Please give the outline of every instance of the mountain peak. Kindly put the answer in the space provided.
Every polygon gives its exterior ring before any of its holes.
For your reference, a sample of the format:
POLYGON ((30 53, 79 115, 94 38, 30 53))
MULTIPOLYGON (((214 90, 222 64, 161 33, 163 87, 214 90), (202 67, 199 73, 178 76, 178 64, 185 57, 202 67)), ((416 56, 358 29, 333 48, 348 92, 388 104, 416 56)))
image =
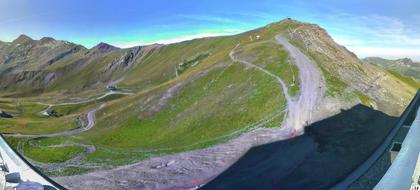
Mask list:
POLYGON ((397 60, 400 61, 404 63, 412 63, 413 62, 412 59, 408 58, 402 58, 397 60))
POLYGON ((311 24, 309 23, 308 23, 298 20, 288 17, 289 18, 286 18, 279 20, 276 22, 270 23, 273 24, 282 24, 286 23, 291 24, 311 24))
POLYGON ((106 43, 102 42, 101 42, 94 47, 91 49, 102 53, 103 53, 116 50, 121 49, 119 48, 106 43))
POLYGON ((396 61, 401 64, 403 64, 409 66, 419 67, 420 66, 420 62, 413 61, 412 59, 408 58, 400 58, 402 59, 397 59, 396 61))
POLYGON ((55 39, 51 37, 44 37, 39 40, 42 42, 50 42, 55 41, 55 39))
POLYGON ((23 43, 32 42, 33 40, 33 39, 26 35, 22 34, 20 36, 13 41, 13 43, 23 43))

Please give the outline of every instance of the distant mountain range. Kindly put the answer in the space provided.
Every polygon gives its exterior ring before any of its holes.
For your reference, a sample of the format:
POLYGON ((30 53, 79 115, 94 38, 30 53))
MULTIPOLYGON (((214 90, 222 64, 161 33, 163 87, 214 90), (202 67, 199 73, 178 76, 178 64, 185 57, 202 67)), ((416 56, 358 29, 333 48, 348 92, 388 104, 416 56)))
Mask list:
POLYGON ((369 63, 377 65, 389 70, 391 70, 399 73, 403 75, 412 77, 420 81, 420 62, 416 62, 408 58, 405 58, 393 60, 384 59, 379 57, 367 57, 369 58, 364 58, 363 61, 369 63))
MULTIPOLYGON (((102 42, 91 49, 69 42, 46 38, 38 40, 22 35, 12 42, 0 42, 0 109, 14 116, 10 119, 0 119, 0 132, 16 135, 8 138, 26 157, 35 161, 49 175, 71 175, 133 163, 150 157, 199 149, 229 142, 241 135, 258 128, 265 128, 267 133, 259 136, 249 136, 249 139, 261 139, 278 137, 272 131, 278 130, 293 109, 297 123, 283 132, 293 137, 306 125, 327 118, 359 104, 364 104, 367 109, 371 108, 393 116, 398 116, 406 107, 418 89, 419 84, 410 78, 392 73, 386 68, 359 60, 356 55, 334 41, 324 29, 317 25, 289 19, 285 19, 238 35, 201 38, 167 45, 157 44, 121 49, 102 42), (89 127, 81 132, 65 136, 45 138, 29 138, 75 129, 84 129, 84 125, 89 127), (305 63, 310 68, 300 70, 297 63, 305 63), (297 104, 290 104, 304 95, 306 99, 297 104), (305 100, 317 103, 306 109, 305 100), (299 109, 309 116, 302 119, 299 109), (292 56, 291 49, 300 54, 292 56), (56 115, 48 116, 53 110, 56 115), (307 73, 309 69, 317 72, 307 73)), ((219 169, 228 168, 212 165, 232 160, 234 152, 246 150, 233 146, 227 146, 234 149, 227 151, 220 149, 216 153, 232 157, 215 162, 213 157, 197 156, 185 157, 175 160, 176 164, 191 163, 196 168, 181 167, 172 174, 183 172, 184 179, 192 180, 184 175, 192 175, 203 169, 219 169), (205 161, 178 162, 179 160, 201 159, 205 161)), ((137 170, 131 174, 153 171, 157 172, 170 170, 174 161, 168 160, 137 170)), ((176 179, 167 176, 172 173, 165 173, 154 180, 144 180, 154 184, 159 180, 176 179)), ((70 187, 82 188, 86 178, 82 177, 70 187)), ((411 64, 401 61, 401 67, 409 68, 411 64)), ((63 183, 71 183, 70 177, 62 178, 63 183)), ((169 189, 165 187, 151 185, 150 188, 169 189)), ((119 180, 115 178, 99 177, 105 180, 119 180)), ((245 147, 248 143, 236 143, 245 147)), ((117 183, 110 182, 108 188, 117 183)))
MULTIPOLYGON (((156 69, 151 73, 140 67, 149 59, 156 59, 167 56, 165 63, 177 64, 184 61, 212 57, 210 49, 197 51, 192 48, 190 52, 186 52, 175 55, 168 53, 163 56, 161 51, 172 47, 194 43, 198 45, 208 40, 218 39, 222 40, 224 37, 207 38, 168 45, 155 44, 148 46, 142 46, 125 49, 121 49, 105 43, 100 43, 91 49, 69 42, 57 40, 47 37, 35 41, 26 35, 22 35, 12 42, 0 42, 0 85, 3 95, 11 96, 22 95, 29 96, 46 92, 75 93, 99 89, 108 84, 119 81, 132 87, 138 85, 143 87, 157 85, 157 81, 163 81, 171 79, 175 73, 169 73, 176 70, 181 71, 187 68, 181 68, 174 69, 175 65, 162 73, 156 72, 164 68, 156 69), (150 81, 147 76, 161 77, 150 81)), ((369 93, 378 93, 368 90, 373 85, 369 82, 375 79, 372 75, 368 76, 364 73, 355 74, 362 70, 372 70, 371 66, 361 64, 354 54, 343 47, 334 43, 325 30, 313 25, 291 21, 281 21, 253 31, 238 35, 238 37, 254 33, 263 32, 269 30, 278 30, 270 32, 287 32, 287 29, 278 26, 289 22, 290 28, 294 25, 301 25, 302 30, 292 36, 296 43, 306 49, 308 54, 317 62, 323 71, 327 80, 336 85, 351 86, 360 91, 365 91, 369 93)), ((379 58, 367 58, 363 60, 368 63, 374 63, 382 67, 400 72, 407 76, 418 77, 419 64, 406 59, 392 61, 379 58)), ((332 95, 339 93, 341 89, 335 90, 336 86, 332 86, 327 93, 332 95)), ((163 63, 157 63, 153 67, 164 67, 163 63)), ((219 48, 227 45, 212 45, 219 48)))
POLYGON ((100 43, 96 46, 90 49, 84 47, 70 42, 62 41, 46 37, 39 40, 34 40, 25 35, 21 35, 17 39, 10 43, 4 42, 0 42, 0 87, 3 92, 12 92, 15 94, 26 94, 37 93, 48 90, 62 90, 68 92, 78 92, 102 83, 107 83, 121 76, 134 62, 139 57, 159 46, 137 47, 123 50, 105 43, 100 43))

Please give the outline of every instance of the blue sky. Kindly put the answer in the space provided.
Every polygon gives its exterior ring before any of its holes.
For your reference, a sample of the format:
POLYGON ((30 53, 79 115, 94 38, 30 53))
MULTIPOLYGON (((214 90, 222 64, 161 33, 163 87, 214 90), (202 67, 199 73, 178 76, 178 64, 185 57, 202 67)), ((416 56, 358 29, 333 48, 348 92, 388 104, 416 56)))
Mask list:
POLYGON ((389 58, 409 57, 420 61, 420 0, 378 0, 364 1, 360 0, 344 1, 319 0, 315 1, 295 1, 265 0, 252 1, 220 0, 205 1, 193 0, 147 0, 121 0, 117 1, 97 0, 65 0, 61 1, 51 0, 0 0, 0 41, 11 41, 21 34, 25 34, 35 39, 47 36, 70 41, 89 47, 93 46, 100 42, 105 42, 122 47, 127 47, 157 42, 168 43, 180 41, 198 37, 233 34, 259 27, 289 17, 299 20, 318 24, 327 30, 336 41, 356 53, 359 57, 372 56, 378 56, 389 58))

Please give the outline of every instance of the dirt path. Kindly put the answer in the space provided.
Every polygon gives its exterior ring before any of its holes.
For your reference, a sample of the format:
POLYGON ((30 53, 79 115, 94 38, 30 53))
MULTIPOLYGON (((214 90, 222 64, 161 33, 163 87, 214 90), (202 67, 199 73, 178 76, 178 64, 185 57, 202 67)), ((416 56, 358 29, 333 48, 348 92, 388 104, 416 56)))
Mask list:
MULTIPOLYGON (((28 138, 49 137, 54 137, 70 135, 82 132, 89 130, 93 127, 95 120, 94 116, 95 112, 102 108, 106 106, 106 103, 102 103, 98 108, 93 109, 86 114, 87 119, 88 123, 85 127, 81 126, 78 128, 68 130, 60 132, 49 134, 41 134, 37 135, 27 134, 4 134, 4 136, 9 136, 21 138, 28 137, 28 138)), ((90 98, 86 100, 75 102, 70 102, 55 104, 47 104, 39 102, 36 103, 43 105, 48 105, 48 107, 38 113, 39 115, 48 116, 48 110, 55 106, 71 105, 75 105, 80 104, 91 102, 96 100, 100 100, 107 97, 111 95, 115 95, 119 94, 124 95, 132 95, 134 94, 129 92, 113 91, 109 91, 104 94, 98 97, 94 98, 90 98)))
MULTIPOLYGON (((257 65, 251 63, 247 61, 239 59, 240 58, 235 57, 235 50, 239 47, 239 43, 229 54, 230 58, 235 62, 237 62, 243 64, 248 67, 254 68, 277 80, 277 81, 283 89, 283 93, 285 97, 287 103, 286 114, 286 121, 291 119, 290 118, 290 108, 294 103, 292 98, 288 93, 288 88, 284 81, 281 78, 267 70, 257 65)), ((289 122, 283 122, 282 127, 282 128, 288 130, 286 131, 290 131, 290 136, 293 137, 296 135, 296 129, 292 127, 294 126, 284 125, 284 123, 291 123, 289 122)))
POLYGON ((82 189, 88 186, 93 189, 194 189, 210 181, 234 163, 252 147, 263 144, 290 138, 295 136, 297 130, 303 129, 303 124, 311 119, 311 114, 315 105, 320 101, 323 95, 325 88, 324 82, 315 64, 311 61, 302 53, 292 46, 279 35, 275 38, 289 50, 290 54, 294 59, 300 71, 301 92, 295 97, 290 97, 287 92, 287 87, 283 81, 277 76, 262 68, 238 59, 234 55, 234 50, 229 54, 233 61, 237 62, 256 69, 276 79, 282 87, 288 104, 288 116, 282 127, 274 128, 259 128, 241 135, 237 138, 233 139, 226 143, 203 149, 158 157, 150 158, 135 164, 123 166, 110 170, 98 171, 80 175, 54 178, 54 179, 70 189, 82 189))
POLYGON ((243 64, 248 67, 251 67, 263 72, 271 77, 276 79, 281 86, 283 90, 283 93, 289 105, 292 100, 292 99, 288 93, 288 88, 284 81, 281 78, 267 70, 259 66, 253 64, 244 60, 239 59, 234 56, 236 48, 240 47, 239 46, 239 43, 229 54, 230 57, 234 62, 238 62, 243 64))
POLYGON ((106 103, 104 103, 99 106, 100 107, 95 108, 87 113, 86 116, 88 122, 86 126, 82 126, 78 128, 68 130, 56 133, 46 134, 33 135, 31 134, 4 134, 4 136, 9 136, 21 138, 25 137, 30 138, 36 138, 43 137, 47 138, 54 137, 71 135, 82 132, 90 130, 94 125, 95 123, 95 115, 93 114, 97 113, 95 112, 105 107, 106 105, 106 103))
MULTIPOLYGON (((62 144, 53 145, 45 146, 42 147, 48 147, 52 148, 57 147, 62 147, 77 146, 85 148, 84 152, 79 153, 72 158, 61 163, 46 163, 38 161, 33 160, 25 156, 25 159, 31 163, 32 164, 43 169, 43 171, 52 171, 61 169, 65 167, 81 167, 80 162, 83 159, 89 154, 91 154, 96 151, 95 147, 96 146, 77 143, 66 143, 62 144)), ((22 142, 19 142, 17 147, 17 151, 22 155, 24 155, 24 146, 22 142)), ((41 146, 31 140, 28 140, 29 144, 33 147, 39 147, 41 146)), ((83 165, 84 168, 96 168, 91 166, 87 165, 83 165)))
POLYGON ((299 70, 300 85, 299 94, 291 102, 288 102, 288 116, 285 122, 283 122, 283 127, 289 127, 295 129, 297 132, 297 134, 303 134, 303 130, 306 125, 312 121, 312 114, 324 95, 326 88, 325 81, 324 81, 320 72, 315 63, 312 61, 304 54, 298 49, 289 43, 287 38, 277 34, 276 38, 277 42, 285 47, 289 54, 295 61, 294 61, 299 70))
POLYGON ((54 106, 55 106, 74 105, 88 103, 93 101, 100 100, 107 97, 111 95, 133 95, 134 93, 129 92, 113 91, 109 91, 104 94, 98 97, 94 98, 90 98, 82 101, 74 102, 69 102, 54 104, 48 104, 40 102, 37 102, 37 104, 46 105, 48 106, 48 108, 40 112, 40 114, 47 111, 50 108, 54 106))
MULTIPOLYGON (((95 147, 96 146, 77 143, 64 143, 66 144, 50 145, 45 147, 62 147, 77 146, 85 148, 84 152, 79 153, 72 158, 61 163, 45 163, 33 160, 27 157, 24 158, 26 159, 37 166, 43 169, 43 171, 53 171, 61 169, 65 167, 81 167, 80 162, 82 160, 89 154, 91 154, 96 151, 95 147)), ((87 165, 83 165, 84 168, 96 168, 93 166, 94 167, 87 165)), ((31 146, 40 146, 37 144, 35 144, 31 141, 30 140, 31 146)), ((23 155, 24 154, 24 150, 22 148, 19 152, 23 155)))

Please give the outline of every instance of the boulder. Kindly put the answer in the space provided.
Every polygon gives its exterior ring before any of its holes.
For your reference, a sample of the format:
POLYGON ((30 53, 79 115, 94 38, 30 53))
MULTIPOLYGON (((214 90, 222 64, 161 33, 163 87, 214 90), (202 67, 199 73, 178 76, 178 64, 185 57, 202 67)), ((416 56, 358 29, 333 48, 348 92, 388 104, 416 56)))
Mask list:
POLYGON ((7 113, 3 111, 0 111, 0 118, 13 118, 13 116, 12 115, 7 113))

